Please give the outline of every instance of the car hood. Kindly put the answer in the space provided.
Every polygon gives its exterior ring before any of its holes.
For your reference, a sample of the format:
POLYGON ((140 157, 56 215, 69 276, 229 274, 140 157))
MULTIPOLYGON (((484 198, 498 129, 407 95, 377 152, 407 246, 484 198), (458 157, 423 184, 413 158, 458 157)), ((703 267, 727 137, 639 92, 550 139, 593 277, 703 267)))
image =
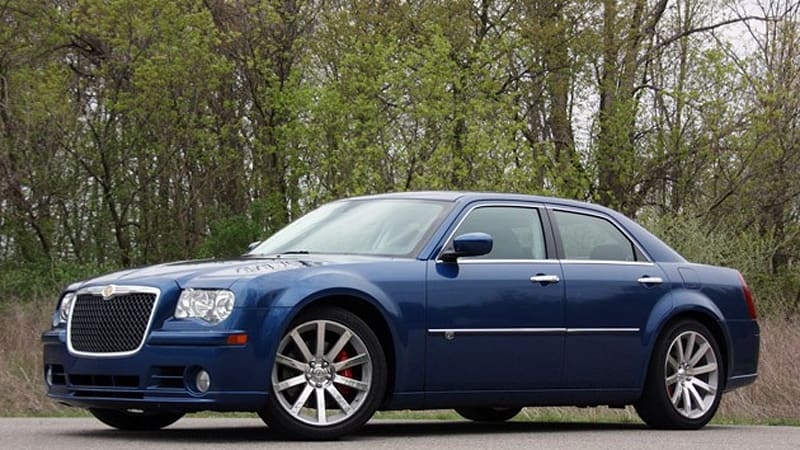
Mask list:
POLYGON ((330 260, 320 260, 292 258, 253 258, 243 257, 229 260, 203 260, 183 261, 161 264, 116 272, 91 279, 84 282, 82 286, 109 284, 125 284, 162 285, 173 281, 183 288, 189 283, 199 287, 229 288, 236 281, 253 278, 262 275, 281 271, 302 269, 330 263, 330 260))
POLYGON ((228 288, 238 281, 244 281, 272 273, 293 270, 301 270, 324 265, 356 263, 392 259, 387 257, 378 256, 330 255, 316 254, 312 255, 292 255, 280 257, 244 257, 222 260, 195 260, 174 262, 143 267, 116 272, 87 280, 85 282, 70 286, 71 291, 84 286, 113 284, 124 285, 140 285, 162 287, 176 282, 180 288, 190 287, 203 288, 228 288))

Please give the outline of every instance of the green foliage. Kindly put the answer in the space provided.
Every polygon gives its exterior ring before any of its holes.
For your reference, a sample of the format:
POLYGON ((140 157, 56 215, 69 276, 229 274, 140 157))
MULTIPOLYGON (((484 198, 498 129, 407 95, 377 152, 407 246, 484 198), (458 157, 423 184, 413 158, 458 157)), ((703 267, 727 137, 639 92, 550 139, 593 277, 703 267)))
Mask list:
POLYGON ((394 2, 301 0, 284 2, 117 0, 11 0, 0 3, 0 244, 1 284, 9 289, 34 295, 23 280, 36 278, 51 297, 69 277, 172 259, 233 256, 320 203, 345 196, 391 191, 436 189, 504 191, 547 194, 600 202, 645 219, 692 260, 736 266, 744 272, 768 311, 796 312, 800 300, 800 167, 798 11, 769 0, 762 6, 783 18, 764 32, 748 27, 761 51, 738 55, 743 46, 704 38, 715 12, 710 4, 680 0, 661 10, 664 2, 604 1, 527 2, 452 0, 394 2))
POLYGON ((761 235, 736 228, 712 229, 706 221, 701 218, 686 216, 663 216, 645 219, 642 224, 691 262, 732 267, 738 269, 743 275, 755 296, 759 314, 770 316, 791 316, 798 313, 800 294, 800 273, 794 263, 785 266, 775 267, 769 263, 781 246, 772 235, 761 235))
POLYGON ((59 293, 71 283, 115 270, 115 267, 96 264, 83 264, 72 261, 62 261, 55 263, 44 262, 20 264, 5 262, 0 266, 0 299, 0 305, 10 302, 18 301, 29 302, 33 300, 52 299, 53 305, 57 301, 59 293))
POLYGON ((250 207, 246 214, 236 214, 214 220, 211 224, 211 230, 209 234, 197 247, 195 256, 201 258, 223 258, 241 255, 247 251, 249 244, 263 239, 278 229, 265 229, 264 224, 269 222, 267 219, 274 207, 265 201, 256 201, 250 207))
POLYGON ((229 217, 216 220, 211 223, 211 232, 209 236, 199 244, 196 253, 197 257, 204 258, 214 257, 221 258, 237 256, 245 253, 250 243, 256 241, 259 235, 260 228, 259 224, 255 223, 246 216, 240 215, 229 217))

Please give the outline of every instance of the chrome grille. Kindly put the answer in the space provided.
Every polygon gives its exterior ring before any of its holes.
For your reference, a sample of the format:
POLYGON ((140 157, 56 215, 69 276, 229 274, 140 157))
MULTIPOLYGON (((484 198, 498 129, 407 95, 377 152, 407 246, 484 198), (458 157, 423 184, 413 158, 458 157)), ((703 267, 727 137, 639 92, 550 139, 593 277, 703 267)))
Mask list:
POLYGON ((106 354, 130 353, 137 350, 143 342, 157 298, 156 293, 129 292, 106 299, 102 296, 91 293, 78 293, 69 320, 69 337, 71 350, 82 353, 106 354))

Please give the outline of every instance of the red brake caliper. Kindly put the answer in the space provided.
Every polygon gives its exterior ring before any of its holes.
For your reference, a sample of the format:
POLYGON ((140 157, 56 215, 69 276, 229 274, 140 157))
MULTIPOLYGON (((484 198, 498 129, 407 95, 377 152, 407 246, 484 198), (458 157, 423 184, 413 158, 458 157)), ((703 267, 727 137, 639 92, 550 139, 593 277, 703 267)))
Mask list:
MULTIPOLYGON (((343 350, 335 357, 334 362, 341 362, 349 359, 349 355, 346 350, 343 350)), ((353 368, 347 368, 337 373, 344 377, 353 378, 353 368)), ((341 384, 338 388, 343 396, 347 396, 351 392, 351 388, 347 386, 341 386, 341 384)))

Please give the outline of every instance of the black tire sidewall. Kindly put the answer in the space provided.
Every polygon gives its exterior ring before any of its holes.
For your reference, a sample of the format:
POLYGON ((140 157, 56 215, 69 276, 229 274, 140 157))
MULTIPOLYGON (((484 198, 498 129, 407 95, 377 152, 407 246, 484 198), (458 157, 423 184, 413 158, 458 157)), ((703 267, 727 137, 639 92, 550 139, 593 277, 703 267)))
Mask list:
POLYGON ((371 417, 382 401, 385 393, 387 381, 387 368, 384 351, 375 333, 362 319, 346 310, 334 307, 324 307, 314 309, 301 313, 281 336, 281 340, 291 330, 303 323, 315 320, 326 320, 339 323, 351 329, 362 341, 366 347, 372 362, 372 381, 367 397, 356 413, 342 422, 328 426, 315 426, 304 423, 291 416, 281 405, 272 387, 271 378, 274 363, 270 368, 270 372, 267 376, 269 380, 269 394, 266 406, 259 414, 272 429, 285 437, 302 440, 325 440, 334 439, 353 432, 360 428, 371 417))

